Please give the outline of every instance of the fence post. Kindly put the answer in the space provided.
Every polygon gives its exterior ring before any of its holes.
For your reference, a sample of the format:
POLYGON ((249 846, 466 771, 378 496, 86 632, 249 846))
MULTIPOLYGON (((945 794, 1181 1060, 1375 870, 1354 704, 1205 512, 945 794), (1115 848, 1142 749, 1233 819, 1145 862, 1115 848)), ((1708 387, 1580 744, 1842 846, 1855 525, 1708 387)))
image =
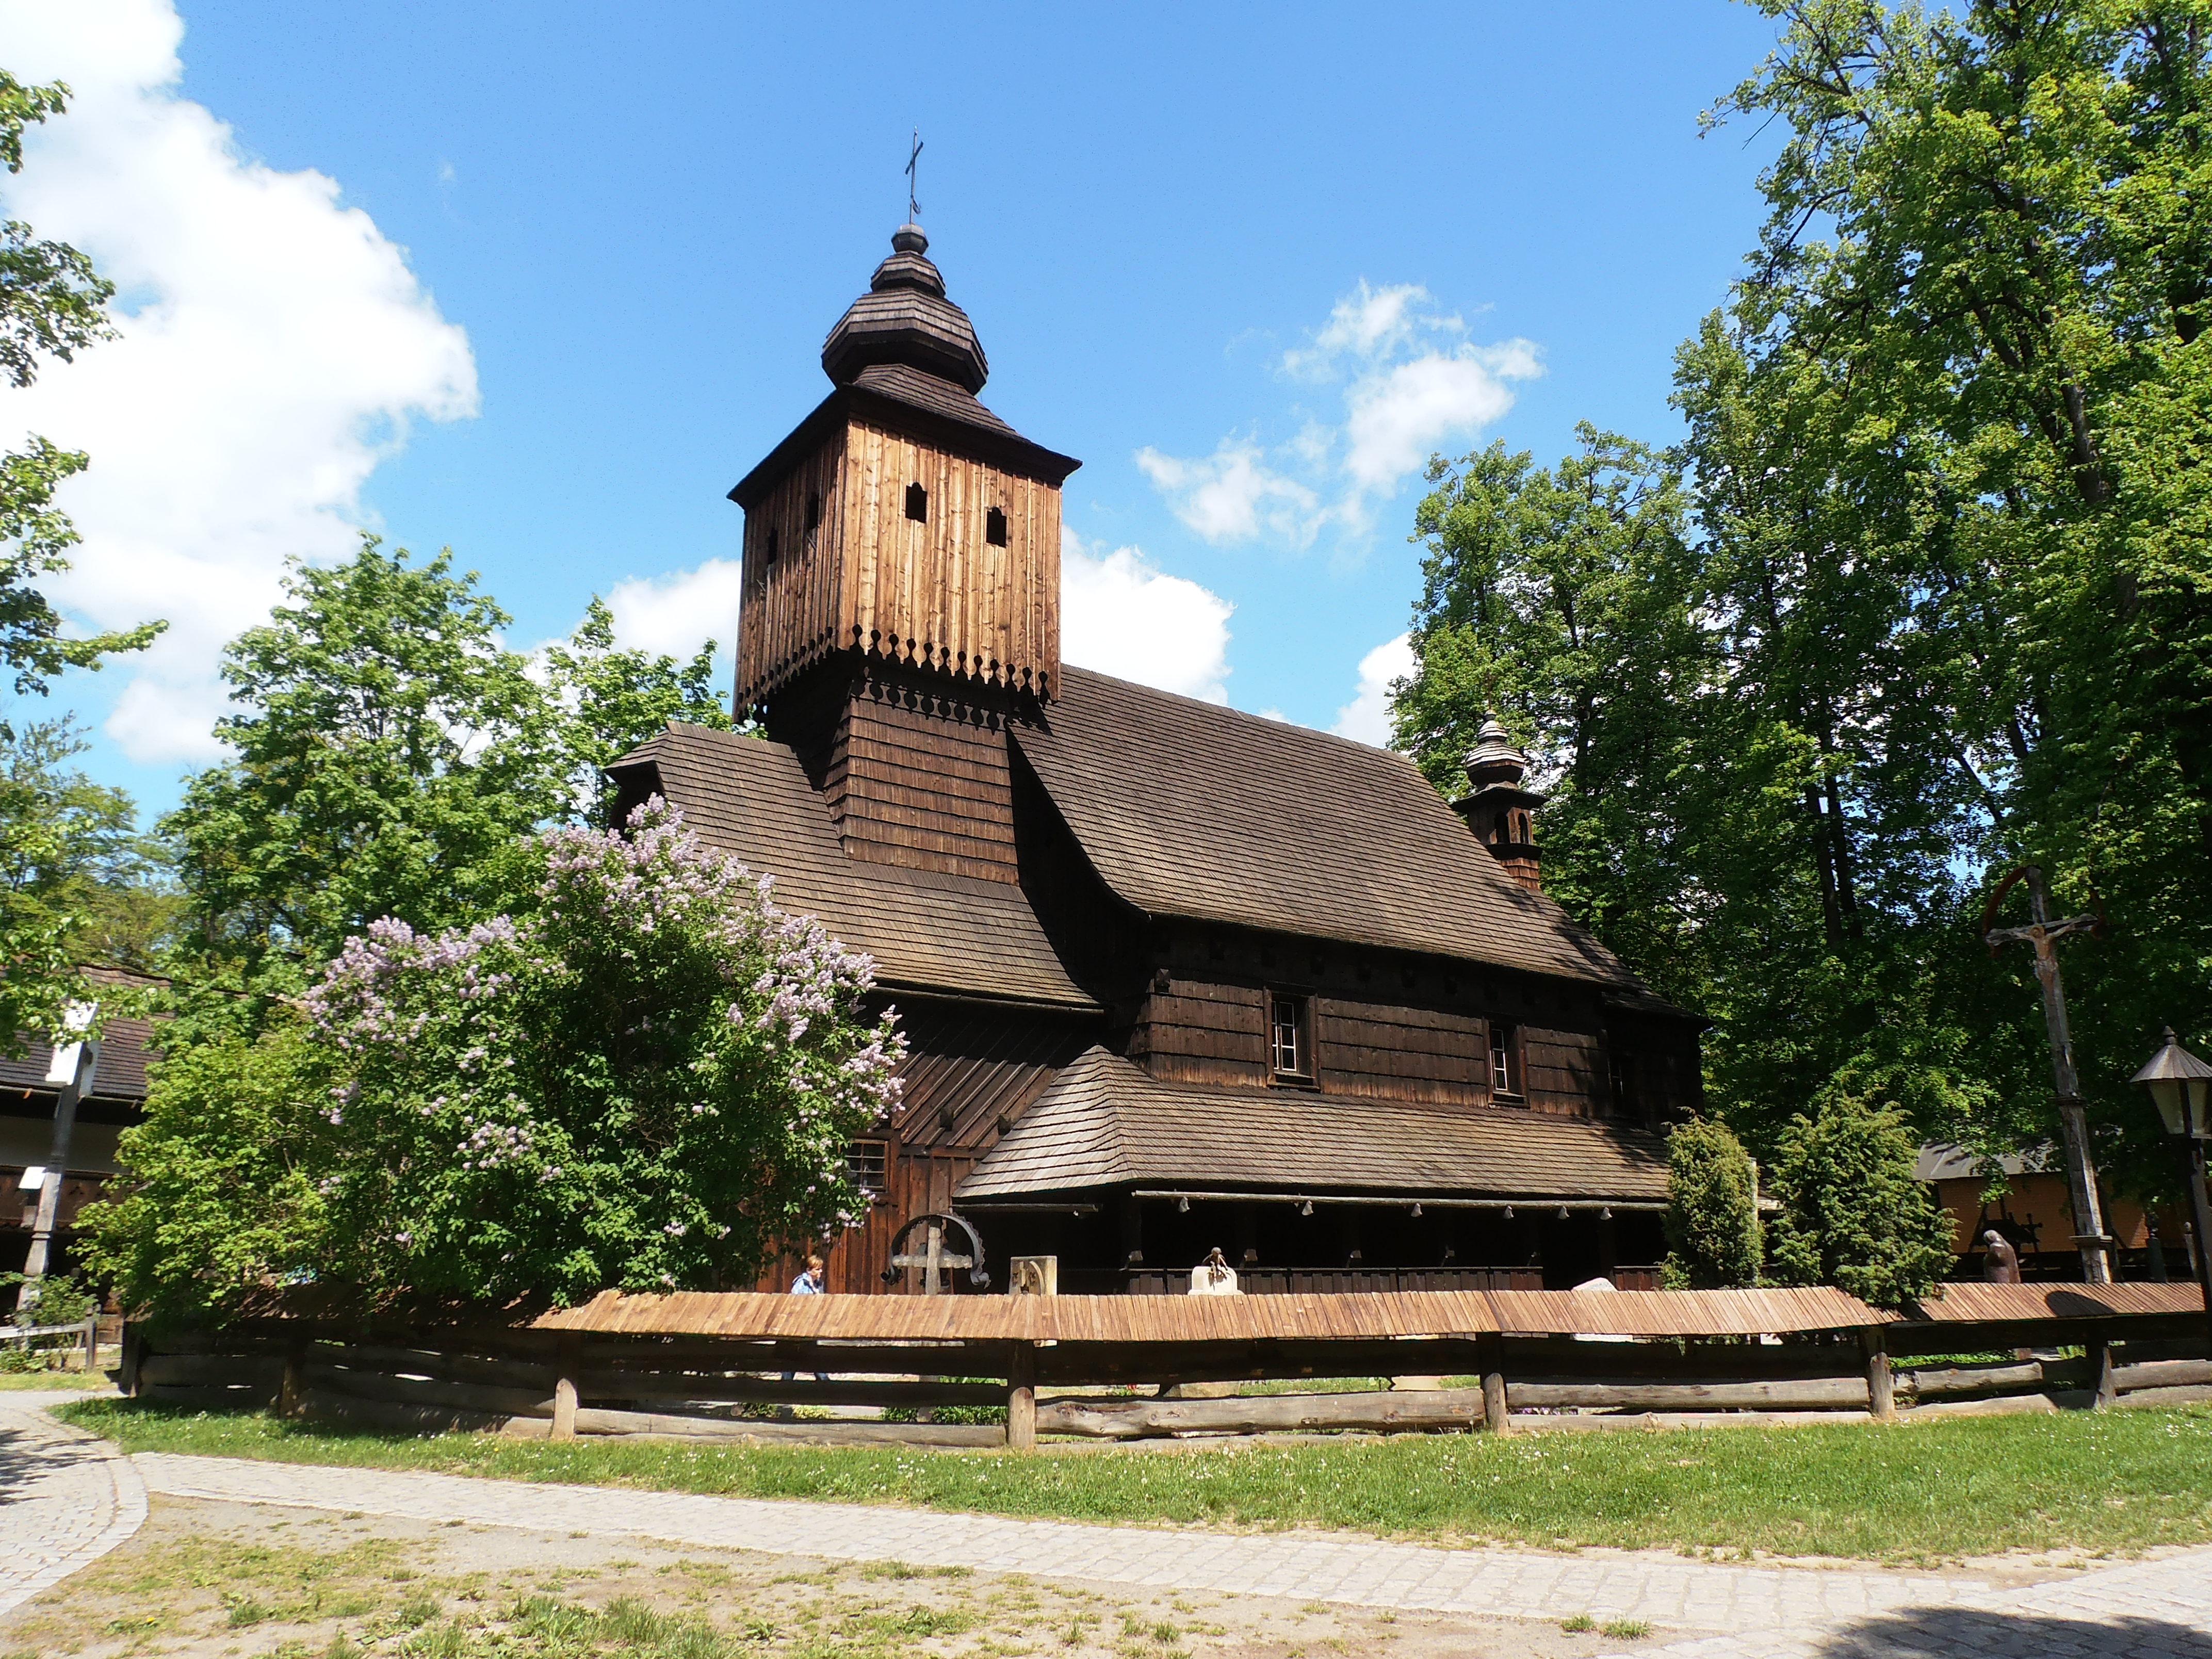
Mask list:
POLYGON ((1510 1411, 1506 1382, 1503 1371, 1504 1346, 1502 1338, 1493 1336, 1486 1340, 1482 1379, 1484 1402, 1483 1428, 1488 1432, 1503 1433, 1509 1431, 1510 1411))
POLYGON ((2094 1392, 2091 1409, 2101 1411, 2112 1407, 2116 1401, 2117 1394, 2111 1344, 2107 1340, 2094 1339, 2086 1345, 2094 1392))
POLYGON ((118 1389, 125 1396, 135 1396, 138 1391, 139 1371, 145 1345, 143 1332, 137 1323, 126 1318, 122 1330, 118 1389))
POLYGON ((87 1316, 83 1323, 84 1371, 88 1378, 96 1371, 98 1316, 96 1310, 87 1316))
POLYGON ((1869 1329, 1862 1334, 1866 1357, 1869 1415, 1876 1422, 1893 1423, 1897 1422, 1893 1373, 1883 1333, 1878 1329, 1869 1329))
POLYGON ((289 1345, 284 1358, 276 1403, 277 1414, 285 1419, 301 1417, 304 1408, 305 1377, 305 1341, 295 1337, 289 1345))
POLYGON ((1036 1361, 1034 1346, 1019 1341, 1013 1346, 1009 1362, 1009 1387, 1006 1445, 1011 1451, 1030 1452, 1036 1449, 1036 1361))
POLYGON ((558 1372, 555 1388, 550 1440, 568 1441, 576 1438, 575 1421, 578 1406, 578 1391, 574 1380, 576 1343, 574 1337, 565 1334, 556 1342, 555 1355, 558 1372))

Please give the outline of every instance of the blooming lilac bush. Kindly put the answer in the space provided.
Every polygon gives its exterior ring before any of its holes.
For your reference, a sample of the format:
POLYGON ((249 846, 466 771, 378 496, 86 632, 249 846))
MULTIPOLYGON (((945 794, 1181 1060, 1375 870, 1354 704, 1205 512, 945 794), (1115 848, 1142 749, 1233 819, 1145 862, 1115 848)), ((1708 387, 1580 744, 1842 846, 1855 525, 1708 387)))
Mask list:
MULTIPOLYGON (((858 1221, 865 1200, 844 1173, 846 1145, 895 1103, 902 1047, 892 1014, 865 1015, 873 966, 811 920, 772 904, 770 880, 704 847, 657 798, 617 834, 562 829, 538 836, 519 853, 506 915, 432 937, 387 919, 349 941, 304 1000, 305 1024, 223 1060, 179 1069, 201 1093, 224 1070, 242 1095, 261 1071, 282 1070, 257 1137, 273 1213, 242 1253, 237 1237, 199 1246, 177 1218, 203 1202, 218 1149, 195 1146, 191 1104, 157 1105, 132 1150, 142 1187, 103 1226, 98 1249, 156 1302, 220 1304, 250 1285, 304 1276, 357 1286, 378 1302, 411 1297, 574 1301, 601 1291, 741 1286, 787 1242, 825 1236, 858 1221)), ((258 1200, 233 1192, 234 1218, 258 1200)))
POLYGON ((781 1244, 855 1224, 864 1201, 843 1170, 846 1144, 895 1103, 902 1048, 891 1012, 869 1023, 860 1012, 873 963, 838 944, 817 921, 773 906, 772 881, 704 847, 657 797, 635 811, 624 834, 554 830, 531 843, 529 904, 484 924, 428 938, 388 920, 349 941, 307 998, 307 1014, 337 1062, 321 1116, 328 1156, 319 1181, 331 1267, 374 1290, 575 1300, 605 1288, 656 1289, 742 1285, 781 1244))

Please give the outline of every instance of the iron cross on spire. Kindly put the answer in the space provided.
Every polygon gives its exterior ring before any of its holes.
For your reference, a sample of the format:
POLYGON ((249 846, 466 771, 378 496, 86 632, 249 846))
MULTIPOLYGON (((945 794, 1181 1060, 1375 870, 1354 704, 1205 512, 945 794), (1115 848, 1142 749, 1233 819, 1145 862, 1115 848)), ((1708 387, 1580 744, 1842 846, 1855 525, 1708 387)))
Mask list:
POLYGON ((911 151, 908 161, 903 170, 909 179, 909 199, 908 222, 917 222, 920 216, 916 191, 918 188, 918 159, 925 146, 920 137, 917 127, 913 133, 911 151))
POLYGON ((2106 1235, 2074 1058, 2056 946, 2060 940, 2075 933, 2103 929, 2102 916, 2084 915, 2052 921, 2043 872, 2031 864, 2016 870, 1996 890, 1984 913, 1981 936, 1994 957, 2006 943, 2027 941, 2033 949, 2052 1060, 2057 1099, 2066 1140, 2071 1200, 2086 1283, 2112 1282, 2111 1252, 2118 1241, 2106 1235), (2031 921, 2024 927, 1997 928, 1990 926, 2010 889, 2025 879, 2028 886, 2031 921))

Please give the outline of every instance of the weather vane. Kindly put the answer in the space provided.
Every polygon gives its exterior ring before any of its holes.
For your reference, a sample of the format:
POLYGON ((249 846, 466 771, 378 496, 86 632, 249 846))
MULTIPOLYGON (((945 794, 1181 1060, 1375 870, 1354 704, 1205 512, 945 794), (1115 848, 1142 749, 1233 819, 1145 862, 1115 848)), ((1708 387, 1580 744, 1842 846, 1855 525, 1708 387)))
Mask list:
POLYGON ((910 222, 918 222, 919 208, 915 194, 918 185, 918 159, 924 148, 924 142, 921 140, 917 128, 913 134, 911 154, 904 170, 909 180, 909 205, 908 218, 910 222))

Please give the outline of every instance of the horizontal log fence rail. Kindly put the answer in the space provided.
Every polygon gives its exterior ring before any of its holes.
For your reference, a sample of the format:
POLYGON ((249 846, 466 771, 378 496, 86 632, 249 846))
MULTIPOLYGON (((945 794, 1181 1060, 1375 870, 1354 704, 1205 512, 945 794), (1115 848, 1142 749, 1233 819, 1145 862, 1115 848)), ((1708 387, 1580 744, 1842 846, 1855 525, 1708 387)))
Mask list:
POLYGON ((1263 1432, 1421 1431, 1899 1419, 1971 1412, 2212 1400, 2212 1349, 2195 1286, 1951 1286, 1903 1315, 1875 1309, 1833 1289, 1634 1292, 1449 1291, 1171 1298, 1114 1297, 786 1297, 750 1293, 605 1294, 583 1305, 528 1318, 398 1327, 271 1309, 212 1331, 128 1326, 121 1381, 138 1398, 198 1407, 251 1407, 400 1431, 494 1430, 520 1436, 675 1435, 700 1438, 1032 1447, 1040 1433, 1103 1440, 1263 1432), (1183 1385, 1370 1378, 1366 1389, 1188 1398, 1183 1385))

